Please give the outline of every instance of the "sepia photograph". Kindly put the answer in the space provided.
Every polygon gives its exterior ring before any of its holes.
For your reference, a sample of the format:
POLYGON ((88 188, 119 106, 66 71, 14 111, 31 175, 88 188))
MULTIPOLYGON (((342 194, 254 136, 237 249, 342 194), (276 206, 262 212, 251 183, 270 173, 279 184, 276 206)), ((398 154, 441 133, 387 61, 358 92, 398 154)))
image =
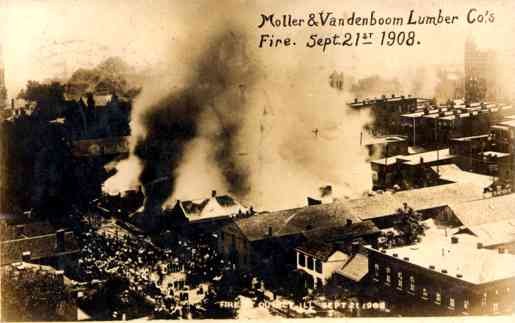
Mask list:
POLYGON ((427 319, 513 319, 515 310, 515 2, 511 0, 344 0, 190 0, 0 0, 0 322, 48 321, 208 320, 354 319, 363 317, 377 322, 389 318, 427 319))

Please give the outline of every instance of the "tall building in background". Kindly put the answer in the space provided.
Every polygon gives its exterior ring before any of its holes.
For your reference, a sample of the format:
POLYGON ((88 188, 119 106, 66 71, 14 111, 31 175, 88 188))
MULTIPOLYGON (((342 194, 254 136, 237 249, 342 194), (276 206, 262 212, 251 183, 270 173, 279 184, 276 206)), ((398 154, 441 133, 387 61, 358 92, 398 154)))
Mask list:
POLYGON ((497 60, 495 51, 491 50, 479 50, 473 40, 469 38, 465 44, 465 53, 464 57, 465 73, 465 98, 466 102, 492 101, 496 100, 498 95, 497 72, 497 60))

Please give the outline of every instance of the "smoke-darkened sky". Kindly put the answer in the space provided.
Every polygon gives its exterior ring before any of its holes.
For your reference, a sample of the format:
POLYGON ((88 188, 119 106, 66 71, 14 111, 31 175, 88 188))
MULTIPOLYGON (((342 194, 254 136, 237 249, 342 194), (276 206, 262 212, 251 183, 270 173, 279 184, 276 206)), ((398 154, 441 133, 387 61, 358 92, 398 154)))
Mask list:
MULTIPOLYGON (((506 1, 432 1, 285 1, 273 1, 44 1, 4 1, 2 34, 7 83, 10 94, 16 93, 29 79, 41 80, 70 73, 80 66, 91 66, 110 56, 118 56, 139 69, 149 68, 153 71, 135 103, 132 118, 132 147, 139 162, 126 163, 108 183, 142 181, 149 183, 165 177, 169 179, 160 182, 152 207, 177 198, 193 198, 205 196, 213 189, 230 192, 247 203, 270 209, 298 206, 305 203, 305 196, 323 185, 332 184, 339 196, 358 194, 370 188, 371 176, 364 149, 359 144, 360 131, 370 117, 350 112, 344 104, 354 97, 347 91, 339 92, 329 87, 329 76, 335 69, 357 78, 373 75, 399 80, 405 95, 413 86, 419 66, 451 65, 462 66, 465 38, 472 36, 480 47, 497 50, 506 72, 512 70, 511 52, 513 29, 510 4, 506 1), (257 28, 262 14, 289 14, 301 18, 313 12, 330 11, 339 17, 352 15, 369 16, 373 9, 377 17, 400 16, 406 19, 412 9, 419 15, 437 15, 440 8, 444 15, 457 15, 461 18, 455 25, 386 27, 396 31, 415 31, 420 44, 415 46, 378 46, 378 40, 371 46, 329 48, 325 51, 304 46, 311 34, 328 35, 349 32, 374 32, 377 38, 385 27, 296 28, 257 28), (257 48, 261 33, 273 34, 277 37, 290 37, 299 45, 289 48, 257 48), (467 11, 476 7, 478 12, 495 12, 495 23, 470 26, 465 22, 467 11)), ((430 96, 436 81, 428 72, 419 86, 430 96)), ((510 77, 504 84, 512 84, 510 77)))

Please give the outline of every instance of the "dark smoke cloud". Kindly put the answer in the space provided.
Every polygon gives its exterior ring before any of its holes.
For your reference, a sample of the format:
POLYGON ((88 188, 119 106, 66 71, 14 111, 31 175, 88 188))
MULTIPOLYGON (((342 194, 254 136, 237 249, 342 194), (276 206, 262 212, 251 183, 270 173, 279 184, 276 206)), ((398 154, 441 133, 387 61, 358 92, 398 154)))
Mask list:
POLYGON ((256 68, 246 49, 246 40, 244 35, 229 30, 222 32, 216 37, 212 37, 209 46, 191 65, 193 72, 181 89, 173 89, 162 99, 148 108, 142 115, 142 122, 147 134, 136 143, 135 154, 142 160, 143 170, 140 176, 140 180, 144 187, 146 194, 145 211, 151 214, 158 212, 165 201, 174 192, 177 175, 177 169, 181 163, 186 152, 187 146, 199 134, 204 114, 209 114, 212 122, 217 123, 218 131, 209 139, 213 149, 213 159, 220 169, 230 192, 237 194, 245 194, 249 188, 247 170, 235 161, 239 149, 235 138, 240 130, 241 118, 244 114, 246 104, 245 95, 245 88, 251 86, 255 78, 256 68))

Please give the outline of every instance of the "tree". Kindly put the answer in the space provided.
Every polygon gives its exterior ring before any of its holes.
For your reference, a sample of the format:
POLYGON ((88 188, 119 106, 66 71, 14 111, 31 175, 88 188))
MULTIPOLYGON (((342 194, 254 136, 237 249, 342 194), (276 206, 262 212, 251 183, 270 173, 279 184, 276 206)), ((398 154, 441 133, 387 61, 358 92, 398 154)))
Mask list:
POLYGON ((36 81, 30 80, 27 83, 26 88, 19 93, 18 98, 20 98, 29 101, 34 101, 39 104, 46 105, 50 105, 58 103, 62 103, 64 100, 64 86, 58 82, 46 83, 40 83, 36 81))
POLYGON ((397 210, 397 215, 399 219, 394 225, 394 228, 399 231, 407 244, 412 244, 418 241, 420 236, 425 234, 425 226, 420 223, 422 217, 404 202, 403 207, 397 210))

